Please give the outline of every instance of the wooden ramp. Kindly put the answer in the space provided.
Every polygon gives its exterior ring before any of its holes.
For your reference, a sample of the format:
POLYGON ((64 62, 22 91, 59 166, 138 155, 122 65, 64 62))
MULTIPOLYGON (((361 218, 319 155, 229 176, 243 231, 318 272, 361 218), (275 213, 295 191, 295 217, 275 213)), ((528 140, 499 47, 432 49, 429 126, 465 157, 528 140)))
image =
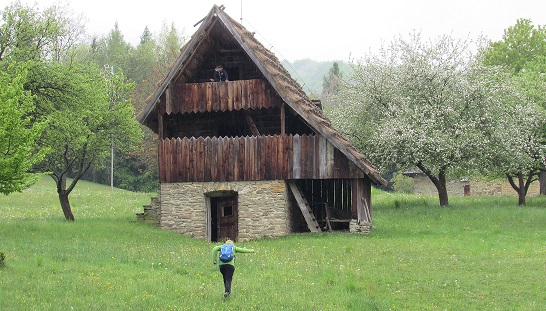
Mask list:
POLYGON ((288 184, 306 221, 309 229, 312 232, 322 232, 318 223, 313 213, 311 208, 303 194, 295 183, 294 181, 287 181, 288 184))

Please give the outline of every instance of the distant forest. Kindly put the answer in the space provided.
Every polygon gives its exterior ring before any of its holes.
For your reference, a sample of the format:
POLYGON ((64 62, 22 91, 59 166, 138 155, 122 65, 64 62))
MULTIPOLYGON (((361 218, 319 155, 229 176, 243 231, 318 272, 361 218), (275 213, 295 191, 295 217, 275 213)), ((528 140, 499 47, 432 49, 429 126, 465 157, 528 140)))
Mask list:
POLYGON ((334 62, 338 63, 340 69, 346 77, 350 71, 350 65, 346 62, 340 61, 324 61, 320 62, 309 59, 295 60, 294 62, 282 61, 283 65, 295 80, 302 85, 303 89, 310 98, 320 98, 323 86, 323 78, 328 75, 330 69, 334 62))

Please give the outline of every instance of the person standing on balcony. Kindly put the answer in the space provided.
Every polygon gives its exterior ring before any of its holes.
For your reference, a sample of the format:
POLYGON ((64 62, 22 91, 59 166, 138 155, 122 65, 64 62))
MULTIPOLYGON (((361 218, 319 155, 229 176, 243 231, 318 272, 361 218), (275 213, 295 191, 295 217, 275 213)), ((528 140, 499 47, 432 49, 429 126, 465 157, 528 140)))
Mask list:
POLYGON ((209 80, 212 82, 229 81, 228 73, 227 72, 223 67, 222 65, 217 65, 215 69, 213 78, 209 80))

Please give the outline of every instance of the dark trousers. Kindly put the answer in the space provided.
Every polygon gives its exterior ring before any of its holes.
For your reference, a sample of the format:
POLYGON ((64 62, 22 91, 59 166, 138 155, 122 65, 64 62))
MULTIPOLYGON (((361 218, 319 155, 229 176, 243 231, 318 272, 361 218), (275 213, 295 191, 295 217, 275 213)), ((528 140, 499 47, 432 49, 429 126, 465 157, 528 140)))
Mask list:
POLYGON ((224 265, 220 265, 220 271, 222 274, 224 283, 225 291, 225 292, 230 293, 231 291, 231 285, 233 276, 235 269, 234 265, 228 264, 222 264, 224 265))

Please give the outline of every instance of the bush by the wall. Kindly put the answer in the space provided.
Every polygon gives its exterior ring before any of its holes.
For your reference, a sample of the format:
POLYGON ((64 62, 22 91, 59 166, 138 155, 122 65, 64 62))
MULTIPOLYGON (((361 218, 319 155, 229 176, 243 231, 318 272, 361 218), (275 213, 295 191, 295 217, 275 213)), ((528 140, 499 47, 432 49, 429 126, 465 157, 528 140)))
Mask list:
POLYGON ((393 175, 393 178, 391 179, 393 186, 393 187, 396 192, 407 193, 413 193, 414 189, 414 182, 413 178, 406 176, 401 173, 398 172, 393 175))

